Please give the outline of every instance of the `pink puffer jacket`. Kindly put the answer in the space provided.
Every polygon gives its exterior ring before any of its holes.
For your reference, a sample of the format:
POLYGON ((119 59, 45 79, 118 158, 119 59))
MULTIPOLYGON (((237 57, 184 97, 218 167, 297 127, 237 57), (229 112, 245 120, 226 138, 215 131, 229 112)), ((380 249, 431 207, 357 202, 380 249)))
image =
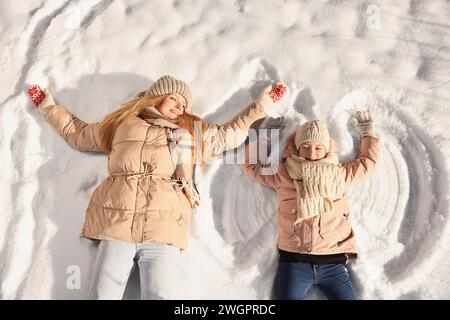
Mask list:
MULTIPOLYGON (((249 164, 248 156, 242 170, 255 181, 273 188, 277 191, 279 203, 277 220, 278 224, 278 247, 283 250, 298 253, 322 255, 327 254, 347 253, 351 256, 356 256, 358 251, 353 230, 352 230, 347 192, 342 198, 333 201, 333 211, 302 219, 297 225, 293 224, 297 219, 297 194, 293 181, 288 174, 285 164, 281 163, 274 175, 261 175, 262 164, 249 164)), ((379 138, 366 137, 361 140, 360 156, 350 163, 342 164, 341 172, 344 178, 347 187, 371 173, 376 165, 380 147, 379 138)), ((283 154, 283 161, 290 154, 296 152, 292 138, 283 154)), ((247 148, 247 154, 251 148, 255 147, 255 143, 251 143, 247 148)))

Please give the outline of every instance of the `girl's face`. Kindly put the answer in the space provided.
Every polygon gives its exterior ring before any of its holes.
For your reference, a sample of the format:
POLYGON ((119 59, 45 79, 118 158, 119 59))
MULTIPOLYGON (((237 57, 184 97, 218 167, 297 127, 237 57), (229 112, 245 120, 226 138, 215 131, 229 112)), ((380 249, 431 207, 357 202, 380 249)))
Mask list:
POLYGON ((298 151, 298 156, 304 158, 304 159, 313 161, 318 160, 325 158, 326 154, 326 150, 322 143, 318 141, 314 141, 309 141, 302 143, 298 151))
POLYGON ((176 93, 172 93, 165 98, 156 108, 164 117, 174 120, 181 116, 184 112, 186 108, 186 101, 182 95, 176 93))

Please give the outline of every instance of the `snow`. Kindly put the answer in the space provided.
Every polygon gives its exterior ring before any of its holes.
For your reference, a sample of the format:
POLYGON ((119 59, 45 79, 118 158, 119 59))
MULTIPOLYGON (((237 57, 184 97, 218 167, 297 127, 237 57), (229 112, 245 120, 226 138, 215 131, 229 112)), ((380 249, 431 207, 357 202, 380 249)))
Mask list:
MULTIPOLYGON (((358 139, 350 121, 353 111, 369 107, 376 113, 376 128, 384 143, 378 168, 371 177, 352 188, 350 199, 353 223, 361 253, 359 259, 348 266, 360 299, 450 299, 449 195, 450 145, 449 123, 450 3, 444 0, 360 1, 351 0, 309 1, 244 0, 240 1, 166 1, 110 0, 56 1, 20 0, 0 2, 0 101, 0 157, 2 166, 0 180, 0 299, 84 299, 87 295, 87 284, 96 250, 90 241, 79 238, 86 206, 95 187, 107 176, 105 156, 79 152, 70 148, 33 108, 26 95, 27 86, 35 83, 49 88, 56 100, 87 122, 97 121, 162 75, 170 74, 189 83, 193 92, 194 112, 211 122, 225 122, 252 100, 269 81, 283 80, 289 86, 289 96, 270 115, 284 115, 287 125, 281 137, 285 139, 298 123, 317 118, 328 121, 331 134, 336 138, 341 161, 350 161, 358 152, 358 139), (77 269, 81 278, 79 287, 69 285, 77 269)), ((269 188, 255 184, 242 174, 239 165, 214 163, 198 169, 197 181, 204 201, 194 216, 188 250, 184 254, 178 299, 270 299, 276 268, 276 194, 269 188)), ((138 298, 137 277, 133 273, 124 298, 138 298)), ((320 292, 313 289, 310 299, 324 299, 320 292)))

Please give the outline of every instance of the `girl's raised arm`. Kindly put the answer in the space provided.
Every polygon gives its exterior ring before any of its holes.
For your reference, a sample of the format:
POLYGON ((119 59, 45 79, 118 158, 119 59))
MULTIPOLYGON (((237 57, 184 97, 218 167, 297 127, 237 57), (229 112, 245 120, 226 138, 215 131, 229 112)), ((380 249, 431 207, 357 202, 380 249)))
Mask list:
POLYGON ((358 181, 372 172, 378 160, 380 147, 380 142, 374 130, 374 117, 370 111, 357 111, 353 121, 354 124, 361 136, 361 143, 359 155, 354 161, 344 164, 343 165, 346 171, 346 183, 352 183, 358 181))

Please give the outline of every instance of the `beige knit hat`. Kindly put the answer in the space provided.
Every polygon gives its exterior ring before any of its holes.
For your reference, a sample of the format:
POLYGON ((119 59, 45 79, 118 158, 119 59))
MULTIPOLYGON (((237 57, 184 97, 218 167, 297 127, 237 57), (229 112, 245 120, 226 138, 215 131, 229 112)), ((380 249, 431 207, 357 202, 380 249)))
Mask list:
POLYGON ((144 96, 152 96, 169 94, 173 93, 177 93, 181 95, 185 98, 187 104, 186 108, 186 112, 190 112, 191 108, 191 103, 192 95, 190 89, 186 83, 173 77, 169 75, 164 75, 154 82, 145 92, 144 96))
POLYGON ((299 127, 296 133, 295 138, 295 145, 298 150, 302 143, 309 141, 318 141, 322 143, 325 149, 328 154, 330 147, 330 138, 328 130, 326 124, 322 121, 318 120, 314 120, 305 123, 299 127))

